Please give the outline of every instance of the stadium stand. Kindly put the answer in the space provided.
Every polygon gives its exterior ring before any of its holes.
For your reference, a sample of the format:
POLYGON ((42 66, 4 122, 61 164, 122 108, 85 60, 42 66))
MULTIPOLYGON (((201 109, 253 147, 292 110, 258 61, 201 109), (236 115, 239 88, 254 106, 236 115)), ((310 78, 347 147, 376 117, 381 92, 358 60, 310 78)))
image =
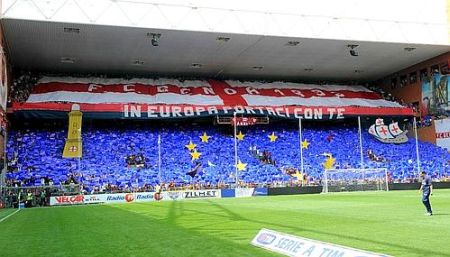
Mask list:
MULTIPOLYGON (((9 185, 16 183, 23 186, 39 186, 51 182, 56 185, 75 183, 83 184, 87 192, 107 190, 113 188, 124 190, 141 190, 160 182, 171 183, 180 186, 197 183, 205 187, 215 187, 224 184, 232 184, 235 180, 233 136, 230 126, 214 126, 191 122, 173 122, 157 124, 146 122, 129 122, 115 125, 106 123, 86 125, 83 129, 83 140, 84 154, 79 167, 77 160, 63 159, 61 155, 67 131, 62 126, 51 124, 44 126, 31 123, 11 132, 8 144, 8 157, 10 161, 10 171, 7 175, 9 185), (141 154, 145 157, 145 166, 139 167, 127 164, 127 157, 141 154), (160 181, 158 174, 158 135, 161 136, 162 173, 160 181), (196 144, 196 150, 201 154, 198 160, 193 160, 187 147, 190 141, 196 144), (187 174, 199 161, 201 166, 193 178, 187 174), (205 132, 209 137, 208 143, 202 142, 199 137, 205 132)), ((239 141, 238 152, 239 160, 247 165, 246 170, 239 173, 239 179, 244 183, 252 183, 274 186, 278 183, 286 183, 297 180, 286 173, 290 169, 298 169, 300 159, 297 123, 284 121, 273 124, 238 128, 245 135, 244 140, 239 141), (273 133, 279 138, 274 142, 270 142, 268 136, 273 133)), ((319 184, 323 170, 324 154, 331 153, 336 159, 336 168, 359 168, 358 141, 358 127, 344 124, 311 124, 303 130, 303 138, 311 143, 304 151, 305 169, 309 184, 319 184)), ((368 168, 387 167, 394 182, 410 182, 416 180, 415 146, 414 139, 405 144, 388 146, 376 140, 365 131, 363 137, 365 153, 365 163, 368 168)), ((432 172, 434 179, 450 176, 450 153, 431 144, 421 142, 419 146, 421 154, 421 164, 423 169, 432 172)))
MULTIPOLYGON (((212 125, 212 117, 199 119, 134 121, 92 119, 83 125, 82 133, 83 143, 83 159, 67 159, 62 157, 67 131, 65 120, 40 120, 22 124, 20 118, 9 133, 7 152, 9 171, 7 175, 7 186, 34 186, 72 184, 81 184, 86 192, 141 190, 148 190, 157 184, 164 183, 173 187, 197 186, 202 188, 231 186, 236 180, 233 131, 230 125, 212 125), (186 146, 191 143, 196 145, 195 150, 199 153, 198 160, 186 146), (161 170, 158 164, 158 141, 161 137, 161 170), (204 143, 199 137, 205 134, 211 138, 204 143)), ((281 119, 271 120, 270 124, 239 127, 238 131, 244 134, 244 139, 238 141, 238 160, 247 166, 238 173, 238 181, 245 185, 272 186, 306 183, 310 185, 320 185, 324 168, 323 164, 327 156, 332 155, 336 160, 335 169, 361 168, 359 152, 359 132, 354 118, 350 117, 344 120, 323 122, 310 121, 305 123, 302 133, 309 146, 303 150, 304 172, 299 180, 300 160, 300 146, 297 120, 281 119), (278 136, 274 143, 268 139, 271 134, 278 136)), ((417 180, 416 146, 413 138, 404 144, 385 144, 376 140, 367 131, 369 124, 362 132, 364 151, 364 168, 387 168, 392 182, 411 182, 417 180)), ((73 82, 89 83, 89 78, 52 78, 24 72, 14 83, 16 89, 10 93, 12 101, 19 109, 26 105, 34 91, 34 100, 44 96, 44 104, 53 102, 65 95, 73 82), (46 83, 56 82, 61 91, 45 92, 46 83)), ((429 143, 419 142, 421 169, 430 171, 435 179, 447 178, 450 174, 450 153, 429 143)), ((401 106, 388 97, 384 100, 375 100, 383 106, 401 106)), ((126 83, 119 80, 96 78, 95 83, 126 83)), ((185 87, 187 82, 172 80, 157 80, 185 87)), ((261 85, 269 88, 279 84, 283 88, 289 88, 297 85, 279 83, 261 85)), ((333 90, 340 86, 322 85, 317 87, 327 90, 333 90)), ((85 92, 88 96, 85 100, 89 102, 96 99, 85 92)), ((239 82, 231 82, 242 86, 253 85, 239 82)), ((70 97, 76 100, 76 93, 71 93, 70 97)), ((226 83, 215 81, 212 86, 226 83)), ((372 104, 366 99, 360 103, 372 104)), ((380 91, 380 98, 386 95, 380 91)), ((65 104, 60 99, 57 104, 65 104)), ((346 86, 346 90, 354 89, 346 86)))

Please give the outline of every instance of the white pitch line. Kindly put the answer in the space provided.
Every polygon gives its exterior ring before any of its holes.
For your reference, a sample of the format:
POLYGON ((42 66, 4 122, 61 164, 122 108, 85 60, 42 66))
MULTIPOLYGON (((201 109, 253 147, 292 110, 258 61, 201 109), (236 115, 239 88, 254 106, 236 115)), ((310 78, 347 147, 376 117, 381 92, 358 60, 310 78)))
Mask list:
POLYGON ((15 214, 21 210, 19 209, 18 209, 12 213, 1 219, 0 220, 0 224, 2 222, 11 216, 15 214))

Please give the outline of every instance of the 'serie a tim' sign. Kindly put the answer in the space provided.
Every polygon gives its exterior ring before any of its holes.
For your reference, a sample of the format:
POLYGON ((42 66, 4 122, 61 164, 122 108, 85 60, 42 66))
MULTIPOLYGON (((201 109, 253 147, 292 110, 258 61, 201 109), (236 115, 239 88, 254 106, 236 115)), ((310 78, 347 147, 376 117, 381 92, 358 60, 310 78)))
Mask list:
POLYGON ((84 196, 82 195, 74 195, 72 196, 60 196, 50 197, 50 205, 64 205, 83 204, 84 202, 84 196))
POLYGON ((356 249, 309 239, 286 234, 262 228, 252 241, 251 244, 255 246, 259 247, 288 256, 297 257, 350 257, 388 257, 388 255, 379 254, 356 249))

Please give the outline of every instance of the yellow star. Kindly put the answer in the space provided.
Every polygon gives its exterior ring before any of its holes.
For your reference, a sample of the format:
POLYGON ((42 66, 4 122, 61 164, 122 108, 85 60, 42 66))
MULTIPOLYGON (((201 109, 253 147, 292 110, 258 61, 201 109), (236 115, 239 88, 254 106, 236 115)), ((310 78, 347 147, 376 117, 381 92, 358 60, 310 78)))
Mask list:
POLYGON ((189 154, 192 156, 192 161, 194 160, 198 160, 201 154, 202 153, 197 152, 196 148, 194 151, 189 154))
POLYGON ((205 131, 202 136, 200 136, 201 141, 205 143, 208 143, 208 141, 210 137, 210 136, 207 135, 205 131))
POLYGON ((236 138, 241 141, 241 140, 245 140, 244 139, 245 134, 244 134, 240 131, 239 130, 239 134, 236 135, 236 138))
POLYGON ((236 166, 238 170, 238 171, 242 171, 246 170, 246 168, 247 164, 245 163, 243 163, 239 160, 237 165, 236 166))
POLYGON ((272 134, 268 136, 270 140, 270 142, 275 142, 277 140, 278 136, 275 135, 274 132, 272 134))
POLYGON ((308 149, 308 148, 310 144, 310 142, 308 142, 305 138, 305 140, 301 142, 301 148, 304 149, 308 149))
POLYGON ((191 151, 195 149, 197 145, 195 144, 190 140, 189 144, 184 146, 186 147, 190 150, 188 151, 191 151))

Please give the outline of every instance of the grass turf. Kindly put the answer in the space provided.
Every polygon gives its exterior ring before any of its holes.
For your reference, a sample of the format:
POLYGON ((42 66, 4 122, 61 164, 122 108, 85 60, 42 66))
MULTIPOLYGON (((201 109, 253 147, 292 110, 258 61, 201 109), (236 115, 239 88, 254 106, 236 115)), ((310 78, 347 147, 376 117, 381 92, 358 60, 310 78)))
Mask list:
MULTIPOLYGON (((0 256, 192 256, 280 256, 252 246, 250 242, 260 228, 267 228, 304 237, 397 256, 450 256, 450 190, 436 190, 431 202, 435 212, 433 217, 424 216, 424 209, 418 191, 375 192, 359 193, 342 193, 322 195, 307 195, 184 201, 162 202, 24 209, 0 223, 0 256)), ((5 211, 1 211, 0 216, 7 215, 5 211)))

